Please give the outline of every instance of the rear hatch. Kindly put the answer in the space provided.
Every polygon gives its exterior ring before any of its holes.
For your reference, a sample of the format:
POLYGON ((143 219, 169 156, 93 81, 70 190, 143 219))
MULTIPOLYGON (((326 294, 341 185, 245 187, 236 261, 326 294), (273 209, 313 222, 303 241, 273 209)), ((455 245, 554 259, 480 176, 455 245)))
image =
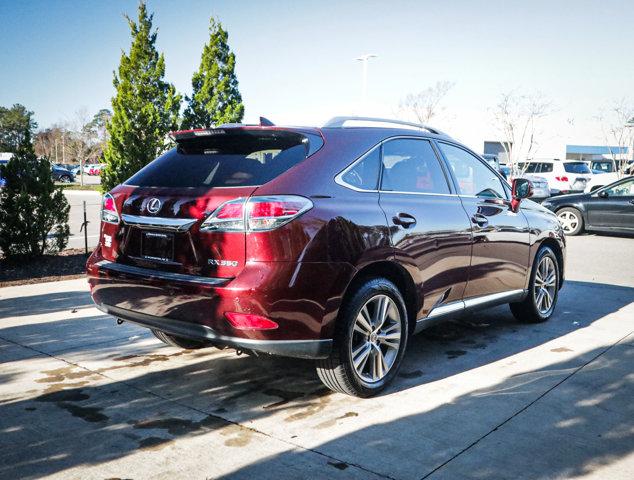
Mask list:
POLYGON ((563 164, 566 175, 569 179, 571 189, 583 191, 585 188, 587 183, 592 177, 592 172, 586 163, 581 161, 577 162, 566 162, 563 164))
POLYGON ((196 275, 226 278, 235 277, 244 267, 246 255, 246 234, 244 229, 222 228, 220 232, 209 228, 205 221, 214 216, 226 222, 237 212, 235 208, 236 200, 249 198, 259 187, 282 174, 304 159, 324 143, 319 135, 297 131, 263 128, 229 128, 176 133, 177 147, 158 158, 111 192, 114 207, 119 218, 117 222, 103 223, 103 233, 111 236, 102 238, 103 255, 107 259, 146 268, 196 275))

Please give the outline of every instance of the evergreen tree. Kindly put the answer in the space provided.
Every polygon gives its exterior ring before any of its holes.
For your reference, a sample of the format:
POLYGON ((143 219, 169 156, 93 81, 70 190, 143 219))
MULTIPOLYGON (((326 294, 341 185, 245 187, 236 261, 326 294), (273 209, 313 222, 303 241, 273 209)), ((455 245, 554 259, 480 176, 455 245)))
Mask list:
POLYGON ((188 104, 183 117, 183 128, 199 128, 210 127, 224 123, 238 123, 243 119, 244 107, 238 87, 238 82, 235 72, 235 55, 230 50, 228 43, 228 32, 223 29, 221 24, 212 17, 210 21, 210 40, 204 47, 199 70, 192 75, 192 96, 187 98, 188 104))
POLYGON ((22 104, 15 104, 10 108, 0 107, 0 152, 16 152, 19 146, 23 140, 24 132, 28 130, 31 134, 37 127, 37 123, 33 120, 33 112, 27 110, 22 104))
POLYGON ((102 175, 102 189, 109 190, 127 179, 165 150, 169 145, 166 140, 166 135, 177 127, 181 98, 176 92, 174 86, 164 81, 165 65, 163 54, 159 54, 155 46, 157 34, 152 28, 153 15, 148 15, 145 3, 141 2, 138 8, 138 19, 136 23, 126 16, 132 35, 132 43, 129 54, 122 53, 119 67, 113 81, 116 93, 112 100, 113 116, 107 125, 108 141, 104 154, 106 167, 102 175))
POLYGON ((27 127, 21 136, 21 141, 14 156, 6 165, 0 166, 0 174, 6 181, 5 187, 0 190, 0 247, 6 258, 14 258, 43 255, 47 250, 54 252, 61 250, 66 246, 69 234, 68 217, 70 207, 61 189, 55 186, 51 176, 51 164, 46 158, 36 158, 31 141, 31 133, 27 127), (52 234, 51 241, 47 240, 48 234, 52 234))

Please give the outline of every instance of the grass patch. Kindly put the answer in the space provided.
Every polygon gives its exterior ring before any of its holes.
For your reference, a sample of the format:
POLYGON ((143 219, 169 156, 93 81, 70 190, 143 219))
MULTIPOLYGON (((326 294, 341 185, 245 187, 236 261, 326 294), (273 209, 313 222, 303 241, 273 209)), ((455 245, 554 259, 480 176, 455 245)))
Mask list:
POLYGON ((96 191, 101 193, 101 185, 85 185, 83 186, 76 184, 60 183, 56 183, 56 186, 60 186, 64 190, 73 190, 92 191, 96 191))

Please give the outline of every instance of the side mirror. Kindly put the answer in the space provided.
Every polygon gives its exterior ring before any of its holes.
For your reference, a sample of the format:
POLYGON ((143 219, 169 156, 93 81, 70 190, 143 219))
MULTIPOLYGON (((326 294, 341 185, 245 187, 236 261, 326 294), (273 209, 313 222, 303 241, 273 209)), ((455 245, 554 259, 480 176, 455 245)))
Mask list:
POLYGON ((607 191, 603 190, 605 191, 601 191, 596 195, 601 198, 608 198, 609 195, 607 191))
POLYGON ((533 188, 532 184, 529 179, 521 178, 515 178, 512 182, 512 197, 511 208, 513 212, 517 212, 520 206, 521 200, 528 198, 533 195, 533 188))

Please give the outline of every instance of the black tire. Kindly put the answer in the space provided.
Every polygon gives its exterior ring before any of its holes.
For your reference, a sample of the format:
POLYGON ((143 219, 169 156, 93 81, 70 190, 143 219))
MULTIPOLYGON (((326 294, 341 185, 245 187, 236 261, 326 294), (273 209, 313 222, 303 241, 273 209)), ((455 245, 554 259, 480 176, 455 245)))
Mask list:
POLYGON ((556 214, 563 228, 566 235, 572 236, 580 234, 583 230, 584 226, 584 222, 583 217, 581 213, 578 209, 570 207, 566 207, 559 210, 557 210, 556 214), (573 216, 576 220, 574 222, 574 229, 571 223, 570 226, 566 226, 567 224, 566 220, 570 220, 573 216))
MULTIPOLYGON (((348 295, 338 315, 332 352, 328 358, 317 361, 316 370, 321 381, 331 390, 349 395, 361 397, 369 397, 375 395, 384 389, 395 377, 402 362, 408 339, 408 322, 405 304, 402 296, 397 287, 390 281, 384 278, 373 278, 366 281, 348 295), (363 379, 356 371, 352 362, 352 349, 355 324, 362 308, 370 301, 382 295, 386 296, 393 301, 399 316, 398 321, 393 318, 393 326, 400 322, 400 343, 395 355, 392 350, 393 362, 384 376, 376 382, 369 382, 363 379)), ((374 357, 375 351, 370 348, 371 352, 367 357, 374 357)))
POLYGON ((207 342, 189 339, 172 335, 159 330, 151 329, 152 333, 160 340, 167 345, 189 350, 199 349, 211 346, 211 344, 207 342))
POLYGON ((71 181, 71 180, 70 176, 64 175, 60 177, 60 181, 63 183, 70 183, 71 181))
POLYGON ((517 320, 527 323, 539 323, 547 321, 552 315, 557 304, 560 281, 560 269, 558 263, 557 257, 550 247, 542 246, 536 255, 531 274, 528 293, 523 301, 509 304, 512 313, 517 320), (546 311, 540 310, 538 303, 539 294, 536 288, 536 280, 538 269, 545 257, 549 258, 553 263, 555 276, 555 287, 552 293, 552 301, 549 307, 546 311))

